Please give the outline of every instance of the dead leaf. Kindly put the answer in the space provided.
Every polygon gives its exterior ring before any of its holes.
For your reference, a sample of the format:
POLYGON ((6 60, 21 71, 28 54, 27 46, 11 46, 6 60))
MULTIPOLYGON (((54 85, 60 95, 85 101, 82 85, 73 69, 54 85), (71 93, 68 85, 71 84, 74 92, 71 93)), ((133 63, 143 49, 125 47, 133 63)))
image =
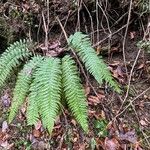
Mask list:
POLYGON ((101 46, 97 46, 96 48, 96 52, 98 56, 101 52, 102 51, 101 46))
POLYGON ((112 47, 110 51, 111 53, 118 52, 119 51, 119 47, 112 47))
POLYGON ((85 94, 86 96, 90 94, 90 87, 87 85, 86 84, 84 90, 85 88, 85 94))
POLYGON ((95 106, 100 103, 101 103, 101 100, 106 96, 102 94, 98 94, 98 98, 97 96, 92 96, 92 95, 88 97, 88 101, 90 105, 95 105, 95 106))
POLYGON ((27 105, 28 98, 26 98, 26 102, 22 105, 20 110, 21 110, 22 115, 25 116, 26 115, 27 105))
POLYGON ((146 64, 143 63, 141 64, 137 67, 137 69, 141 69, 145 67, 143 66, 146 64))
POLYGON ((50 145, 49 142, 40 141, 36 141, 36 142, 32 144, 32 149, 37 150, 45 150, 50 149, 50 145))
POLYGON ((83 143, 79 144, 79 150, 85 150, 86 146, 86 143, 83 143))
POLYGON ((57 40, 51 43, 48 43, 48 47, 44 46, 46 45, 44 44, 39 45, 39 48, 43 51, 45 51, 47 56, 57 56, 63 52, 65 50, 59 46, 61 46, 61 45, 60 41, 57 40))
POLYGON ((7 121, 4 121, 2 124, 2 131, 3 133, 7 131, 8 127, 7 121))
POLYGON ((131 40, 135 38, 136 32, 134 31, 132 32, 130 32, 130 38, 131 40))
POLYGON ((140 124, 143 126, 147 126, 148 124, 147 125, 146 121, 142 120, 140 120, 140 124))
POLYGON ((110 139, 106 137, 105 140, 104 145, 105 143, 105 149, 108 150, 119 150, 120 145, 118 141, 114 138, 110 139))
POLYGON ((112 61, 114 62, 108 65, 114 67, 120 65, 122 63, 119 61, 112 61))
POLYGON ((11 103, 10 98, 10 94, 9 96, 8 91, 6 91, 4 95, 1 97, 2 103, 4 107, 9 107, 10 105, 10 101, 11 103))
POLYGON ((62 127, 61 124, 57 124, 59 125, 55 125, 54 128, 55 129, 60 129, 62 127))
POLYGON ((2 142, 0 145, 2 147, 7 150, 9 150, 13 147, 14 143, 9 144, 8 141, 4 141, 6 142, 2 142))
POLYGON ((35 129, 38 130, 42 127, 42 122, 39 120, 35 125, 35 129))
POLYGON ((78 138, 76 136, 74 139, 73 137, 73 142, 77 142, 78 138))
POLYGON ((122 67, 121 66, 117 66, 117 68, 115 69, 112 68, 110 69, 113 74, 113 77, 117 79, 119 79, 117 80, 121 83, 125 83, 126 78, 126 74, 122 71, 122 67))
POLYGON ((49 49, 54 49, 60 46, 60 41, 57 40, 53 42, 49 47, 49 49))
POLYGON ((141 147, 139 142, 136 142, 135 146, 134 144, 134 150, 143 150, 141 147))
POLYGON ((34 129, 33 132, 33 136, 37 138, 39 138, 41 136, 41 132, 38 130, 34 129))
POLYGON ((119 139, 123 141, 125 140, 134 144, 137 142, 137 137, 135 131, 136 130, 131 130, 133 131, 127 131, 124 135, 123 133, 119 133, 119 139))
POLYGON ((93 115, 97 112, 94 110, 90 110, 89 108, 88 113, 89 116, 95 116, 93 115))
POLYGON ((0 132, 0 143, 6 141, 9 137, 9 135, 5 132, 0 132))
POLYGON ((77 123, 76 122, 73 118, 71 121, 71 122, 75 127, 77 123))
POLYGON ((102 109, 101 114, 101 118, 106 119, 106 116, 104 111, 102 109))

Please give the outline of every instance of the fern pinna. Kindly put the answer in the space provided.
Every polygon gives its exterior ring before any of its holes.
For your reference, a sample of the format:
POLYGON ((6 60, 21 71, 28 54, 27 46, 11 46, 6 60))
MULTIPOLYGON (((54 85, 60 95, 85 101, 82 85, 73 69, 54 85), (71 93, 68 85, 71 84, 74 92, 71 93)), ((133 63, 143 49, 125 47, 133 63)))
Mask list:
POLYGON ((68 40, 68 42, 71 48, 76 51, 78 55, 85 65, 86 69, 93 75, 99 84, 101 84, 104 79, 115 91, 120 92, 120 89, 118 85, 113 79, 111 75, 111 74, 107 68, 107 67, 103 60, 98 57, 95 51, 92 47, 90 40, 87 35, 85 35, 80 32, 76 32, 73 36, 72 34, 68 40))
MULTIPOLYGON (((39 108, 39 112, 41 116, 43 123, 44 127, 48 129, 51 134, 51 130, 52 131, 56 117, 58 113, 60 103, 61 93, 61 68, 60 61, 59 59, 49 58, 45 58, 45 59, 39 66, 36 71, 34 75, 33 85, 31 85, 31 95, 36 93, 37 91, 37 95, 36 99, 37 103, 37 107, 39 108)), ((33 111, 27 114, 31 114, 31 116, 27 115, 30 117, 32 117, 32 115, 33 111)), ((29 118, 28 123, 31 124, 35 122, 30 122, 31 119, 30 120, 29 118)), ((32 97, 30 97, 30 101, 32 101, 32 97)), ((29 106, 32 107, 32 106, 33 105, 29 106)))
POLYGON ((24 41, 20 40, 18 43, 18 41, 8 47, 6 51, 1 55, 0 60, 0 87, 2 87, 6 80, 10 75, 12 70, 20 64, 20 60, 24 60, 22 59, 27 58, 31 55, 31 53, 28 48, 30 47, 26 46, 29 44, 30 45, 27 41, 23 40, 24 41))
POLYGON ((29 88, 32 81, 32 75, 35 70, 35 69, 42 60, 42 57, 34 57, 26 64, 25 64, 24 68, 22 70, 18 75, 18 77, 15 88, 14 88, 12 104, 10 111, 9 119, 8 119, 10 123, 12 121, 20 107, 24 101, 29 91, 29 88))
POLYGON ((69 107, 76 119, 81 125, 84 130, 87 131, 88 131, 87 120, 87 109, 86 98, 84 92, 84 90, 81 84, 80 85, 80 80, 77 74, 78 73, 77 68, 74 61, 69 56, 65 56, 62 60, 62 62, 63 82, 64 90, 66 98, 67 103, 69 107))
MULTIPOLYGON (((0 87, 2 87, 13 70, 15 68, 21 64, 21 62, 25 61, 25 64, 19 74, 16 83, 13 93, 13 97, 8 120, 10 124, 16 115, 20 107, 26 99, 27 103, 27 109, 26 114, 28 125, 35 125, 41 117, 41 119, 44 127, 51 133, 54 125, 55 124, 55 120, 61 109, 60 105, 64 105, 62 101, 66 102, 73 116, 74 116, 85 132, 88 132, 88 125, 87 104, 86 99, 82 85, 80 81, 78 69, 75 62, 71 56, 67 55, 62 58, 56 58, 45 56, 41 56, 33 54, 31 50, 32 46, 29 41, 23 40, 13 44, 1 55, 0 60, 0 87), (66 100, 62 100, 63 97, 66 100)), ((83 62, 85 66, 100 84, 104 80, 109 83, 109 85, 119 92, 120 90, 117 84, 113 79, 110 73, 102 59, 99 59, 91 45, 89 38, 85 35, 79 32, 78 32, 68 38, 69 45, 77 54, 83 62)))

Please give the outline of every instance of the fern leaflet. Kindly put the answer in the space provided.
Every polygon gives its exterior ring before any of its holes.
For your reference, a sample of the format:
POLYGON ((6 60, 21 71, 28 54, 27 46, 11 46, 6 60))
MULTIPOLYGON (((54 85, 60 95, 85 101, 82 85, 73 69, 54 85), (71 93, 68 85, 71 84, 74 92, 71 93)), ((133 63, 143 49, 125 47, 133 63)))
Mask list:
POLYGON ((87 110, 87 106, 85 94, 82 85, 80 83, 80 79, 77 74, 78 73, 77 68, 75 65, 74 61, 69 56, 65 56, 62 60, 62 65, 63 79, 64 93, 65 91, 66 100, 68 104, 68 105, 76 119, 80 124, 81 126, 84 130, 86 132, 88 131, 87 110))
POLYGON ((33 57, 32 60, 31 60, 24 66, 23 70, 19 73, 15 88, 13 94, 13 98, 12 105, 10 110, 9 119, 8 118, 9 122, 9 124, 13 120, 19 108, 22 104, 24 101, 26 96, 27 96, 29 89, 32 79, 32 75, 34 71, 38 64, 42 61, 42 57, 33 57))
POLYGON ((99 58, 96 54, 95 50, 93 49, 89 38, 85 35, 80 32, 76 32, 73 36, 72 34, 68 40, 68 42, 71 48, 75 50, 85 65, 85 66, 89 72, 93 75, 100 85, 104 79, 111 87, 112 87, 118 92, 120 92, 120 89, 117 83, 114 81, 112 76, 111 75, 111 74, 107 68, 107 67, 103 60, 99 58))
MULTIPOLYGON (((47 128, 50 133, 51 133, 54 125, 54 122, 58 113, 60 101, 61 91, 61 69, 60 60, 58 59, 50 58, 46 58, 44 61, 37 69, 35 73, 33 83, 31 86, 30 100, 32 103, 32 99, 35 103, 35 98, 36 100, 38 109, 41 116, 44 127, 47 128)), ((33 122, 27 122, 30 124, 34 123, 36 117, 33 122)))
POLYGON ((18 43, 18 41, 13 44, 9 47, 7 49, 1 56, 0 59, 0 87, 2 87, 7 78, 11 73, 11 72, 16 66, 20 64, 20 61, 18 60, 24 60, 22 59, 27 58, 31 55, 31 51, 30 53, 28 49, 29 48, 26 41, 25 40, 23 41, 20 40, 18 43))

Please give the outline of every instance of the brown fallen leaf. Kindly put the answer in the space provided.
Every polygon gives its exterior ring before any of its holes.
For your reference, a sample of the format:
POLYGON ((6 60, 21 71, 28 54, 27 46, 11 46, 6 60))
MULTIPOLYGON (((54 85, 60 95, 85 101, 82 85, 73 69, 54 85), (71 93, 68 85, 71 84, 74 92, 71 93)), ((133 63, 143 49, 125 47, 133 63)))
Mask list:
POLYGON ((4 134, 7 130, 8 129, 8 125, 7 121, 4 121, 2 124, 2 131, 4 134))
POLYGON ((136 142, 135 146, 134 144, 134 150, 143 150, 141 147, 139 142, 136 142))
POLYGON ((120 65, 121 65, 123 64, 119 61, 112 61, 114 62, 108 65, 114 67, 120 65))
POLYGON ((89 108, 88 112, 88 116, 93 117, 95 115, 96 111, 94 110, 90 110, 89 108))
POLYGON ((33 136, 37 138, 39 138, 41 136, 41 132, 38 130, 34 129, 33 132, 33 136))
POLYGON ((1 97, 2 103, 4 107, 9 107, 10 105, 11 99, 10 101, 10 96, 8 92, 8 90, 6 90, 4 95, 1 97))
POLYGON ((9 144, 8 141, 4 141, 6 142, 2 142, 0 145, 2 148, 3 146, 3 150, 11 150, 11 149, 14 145, 14 143, 9 144))
POLYGON ((134 31, 132 32, 130 32, 130 38, 131 40, 135 38, 136 32, 134 31))
POLYGON ((84 87, 85 90, 85 94, 86 96, 90 94, 90 89, 91 91, 90 86, 86 85, 84 87))
POLYGON ((104 143, 105 150, 119 150, 120 146, 119 142, 114 138, 110 139, 107 137, 106 136, 104 143))
POLYGON ((55 129, 60 129, 62 127, 61 124, 57 124, 59 125, 55 125, 54 128, 55 129))
POLYGON ((36 141, 36 142, 32 144, 32 148, 30 149, 37 150, 49 150, 50 149, 50 145, 49 142, 40 141, 36 141))
POLYGON ((0 132, 0 143, 4 142, 5 141, 9 138, 9 135, 7 133, 1 132, 0 132))
POLYGON ((132 131, 127 131, 124 135, 123 133, 119 133, 119 140, 124 141, 124 140, 130 142, 134 144, 137 142, 137 137, 135 131, 136 130, 130 130, 132 131))
POLYGON ((57 40, 51 43, 48 43, 48 47, 44 46, 46 45, 44 44, 39 45, 39 48, 46 52, 46 55, 49 56, 57 56, 63 52, 65 50, 59 46, 61 46, 61 45, 60 41, 57 40))
POLYGON ((73 118, 71 121, 71 122, 75 127, 77 123, 76 122, 73 118))
POLYGON ((148 126, 148 122, 147 124, 145 120, 140 120, 140 124, 143 126, 148 126))
POLYGON ((141 69, 145 67, 143 66, 146 64, 142 63, 137 67, 137 69, 141 69))
POLYGON ((112 73, 114 78, 115 78, 121 83, 125 83, 126 79, 127 78, 126 73, 123 72, 122 66, 119 66, 119 64, 116 68, 116 69, 110 67, 110 69, 112 73))
POLYGON ((38 130, 42 127, 42 122, 39 120, 35 125, 35 129, 38 130))
POLYGON ((96 105, 102 102, 100 101, 106 96, 102 94, 98 94, 99 97, 95 96, 92 95, 88 97, 88 101, 90 105, 96 105))
POLYGON ((86 148, 86 143, 83 143, 79 144, 79 150, 85 150, 86 148))

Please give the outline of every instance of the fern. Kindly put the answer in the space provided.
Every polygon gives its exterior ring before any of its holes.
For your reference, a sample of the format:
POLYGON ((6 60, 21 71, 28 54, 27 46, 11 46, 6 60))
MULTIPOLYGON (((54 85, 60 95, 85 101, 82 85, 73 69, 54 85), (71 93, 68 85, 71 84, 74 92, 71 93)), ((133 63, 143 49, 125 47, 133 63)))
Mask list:
MULTIPOLYGON (((69 55, 63 57, 61 62, 59 59, 50 57, 34 56, 26 63, 21 71, 18 75, 18 78, 13 93, 13 98, 9 116, 9 124, 13 120, 20 107, 23 103, 26 97, 28 96, 27 101, 27 113, 26 113, 28 125, 35 125, 40 118, 41 118, 44 127, 51 133, 55 122, 56 117, 60 108, 60 103, 63 104, 61 100, 64 96, 67 104, 71 112, 74 116, 85 132, 88 132, 88 127, 87 104, 85 94, 80 79, 78 75, 78 71, 74 61, 69 55)), ((87 69, 95 78, 100 84, 105 80, 112 87, 117 91, 120 91, 119 87, 113 79, 105 64, 102 59, 99 59, 91 45, 89 38, 85 35, 79 32, 69 37, 68 43, 77 53, 87 69)), ((13 44, 1 55, 0 60, 0 86, 1 88, 8 77, 10 75, 12 70, 20 64, 23 60, 32 56, 32 52, 29 50, 31 47, 29 43, 25 41, 20 41, 13 44)))
POLYGON ((32 75, 34 71, 38 64, 42 61, 42 57, 33 57, 32 60, 31 60, 24 66, 23 70, 19 73, 15 88, 13 94, 13 98, 12 105, 10 110, 9 119, 8 118, 9 122, 9 124, 13 120, 19 108, 22 104, 24 101, 26 96, 27 96, 31 82, 32 82, 32 75))
MULTIPOLYGON (((35 102, 35 97, 37 102, 37 107, 39 108, 39 112, 41 116, 43 123, 44 127, 47 128, 50 133, 51 133, 54 125, 54 122, 58 113, 60 101, 61 83, 61 69, 60 60, 51 58, 46 58, 45 60, 37 69, 35 73, 33 83, 31 86, 30 100, 32 103, 32 99, 35 102)), ((34 122, 38 119, 34 118, 33 119, 28 119, 29 123, 28 121, 29 124, 36 123, 34 122), (29 121, 31 120, 32 122, 29 121)), ((27 114, 31 114, 32 116, 32 112, 27 114)), ((35 103, 32 105, 30 106, 34 106, 35 103)), ((26 116, 29 117, 31 118, 31 116, 26 116)), ((34 107, 33 109, 30 110, 34 110, 34 107)))
POLYGON ((75 50, 85 65, 86 69, 93 75, 100 85, 104 79, 110 86, 114 88, 115 91, 120 92, 120 87, 119 89, 118 85, 113 79, 111 75, 111 74, 107 68, 107 67, 103 60, 99 58, 96 54, 96 53, 92 47, 90 40, 87 36, 88 35, 85 35, 80 32, 76 32, 73 36, 72 34, 68 40, 68 42, 71 48, 75 50))
POLYGON ((77 67, 76 67, 74 62, 69 56, 65 56, 62 60, 62 65, 63 79, 64 93, 65 91, 66 100, 71 111, 75 117, 76 119, 81 125, 84 130, 85 131, 87 132, 88 131, 87 110, 87 106, 85 94, 83 88, 80 83, 80 80, 77 74, 77 67))
POLYGON ((20 60, 24 60, 22 59, 27 58, 31 55, 31 53, 28 49, 28 46, 26 41, 25 40, 23 41, 20 40, 19 42, 16 42, 9 47, 8 48, 1 56, 0 59, 0 87, 2 87, 7 78, 10 76, 11 72, 16 66, 20 64, 20 60))

